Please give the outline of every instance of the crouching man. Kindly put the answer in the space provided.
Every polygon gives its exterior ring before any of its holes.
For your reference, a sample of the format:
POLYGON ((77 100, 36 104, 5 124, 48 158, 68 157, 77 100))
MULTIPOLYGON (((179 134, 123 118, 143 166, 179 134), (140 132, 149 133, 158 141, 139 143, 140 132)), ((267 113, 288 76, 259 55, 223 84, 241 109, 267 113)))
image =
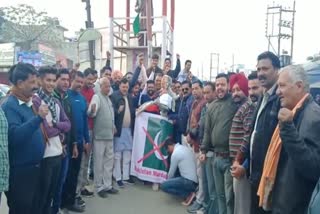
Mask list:
POLYGON ((166 140, 165 145, 164 145, 169 154, 171 154, 171 163, 170 168, 168 174, 168 180, 164 182, 160 185, 160 189, 161 189, 165 192, 185 199, 186 200, 182 203, 187 205, 190 204, 195 196, 195 192, 197 185, 198 181, 196 171, 196 162, 195 157, 191 149, 185 146, 178 143, 177 144, 170 138, 166 140))

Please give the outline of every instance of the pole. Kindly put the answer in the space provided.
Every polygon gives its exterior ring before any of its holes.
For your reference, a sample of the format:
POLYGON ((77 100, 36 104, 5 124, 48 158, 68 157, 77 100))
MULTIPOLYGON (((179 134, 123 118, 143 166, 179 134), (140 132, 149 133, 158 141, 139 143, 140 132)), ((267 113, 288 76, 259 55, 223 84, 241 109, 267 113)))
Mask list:
POLYGON ((278 57, 280 57, 281 43, 281 32, 282 18, 282 6, 280 6, 279 17, 279 28, 278 43, 278 57))
MULTIPOLYGON (((167 0, 163 0, 162 2, 163 6, 162 11, 163 27, 162 32, 162 42, 161 57, 161 61, 163 65, 166 57, 167 45, 167 13, 167 0)), ((172 51, 171 54, 173 54, 172 51)), ((170 45, 171 47, 171 44, 170 45)))
POLYGON ((211 82, 212 74, 212 59, 213 53, 210 53, 210 75, 209 79, 211 82))
POLYGON ((235 67, 234 62, 234 54, 232 54, 232 72, 234 72, 234 65, 235 67))
POLYGON ((110 62, 112 69, 114 66, 114 53, 113 49, 114 45, 113 32, 114 30, 113 25, 114 9, 114 0, 109 0, 109 31, 109 50, 111 53, 110 62))
MULTIPOLYGON (((88 43, 89 47, 89 51, 90 67, 93 69, 95 69, 95 65, 94 52, 94 46, 95 42, 93 41, 89 41, 88 43)), ((86 27, 87 29, 92 28, 93 28, 93 24, 91 18, 91 9, 90 0, 86 0, 86 5, 87 19, 87 23, 86 27)))
POLYGON ((147 39, 148 55, 148 63, 151 59, 152 51, 152 28, 151 11, 152 9, 151 4, 151 0, 146 0, 146 7, 147 23, 147 39))
POLYGON ((219 73, 219 60, 220 54, 218 52, 217 57, 217 76, 219 73))
POLYGON ((293 53, 294 37, 294 32, 295 16, 295 11, 296 13, 295 8, 296 1, 294 0, 293 7, 293 15, 292 20, 291 35, 291 60, 290 65, 293 61, 293 53))
POLYGON ((130 31, 130 0, 127 0, 126 3, 126 30, 129 31, 130 31))

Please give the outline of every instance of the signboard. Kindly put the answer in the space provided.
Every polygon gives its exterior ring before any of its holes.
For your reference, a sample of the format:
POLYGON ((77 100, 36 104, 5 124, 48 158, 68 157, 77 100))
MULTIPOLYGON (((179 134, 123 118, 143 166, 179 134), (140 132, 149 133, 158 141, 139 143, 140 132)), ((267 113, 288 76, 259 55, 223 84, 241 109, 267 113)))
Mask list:
POLYGON ((42 55, 37 51, 21 51, 17 53, 17 62, 29 63, 30 64, 35 65, 33 66, 38 67, 42 66, 42 55))
POLYGON ((13 65, 14 64, 15 48, 15 43, 3 43, 5 44, 0 44, 0 67, 9 67, 13 65))
POLYGON ((52 48, 49 47, 42 44, 39 44, 38 47, 39 53, 41 53, 42 57, 42 65, 55 65, 56 63, 55 53, 52 48))

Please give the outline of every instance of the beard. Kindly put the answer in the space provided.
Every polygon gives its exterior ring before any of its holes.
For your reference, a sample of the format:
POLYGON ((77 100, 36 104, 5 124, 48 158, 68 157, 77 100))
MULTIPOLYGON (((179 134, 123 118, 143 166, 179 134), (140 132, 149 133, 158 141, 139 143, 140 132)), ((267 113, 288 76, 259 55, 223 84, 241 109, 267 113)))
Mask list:
POLYGON ((154 95, 154 91, 152 90, 148 90, 147 93, 149 96, 153 96, 154 95))
POLYGON ((250 98, 252 102, 257 102, 259 98, 259 96, 253 95, 251 95, 250 98))

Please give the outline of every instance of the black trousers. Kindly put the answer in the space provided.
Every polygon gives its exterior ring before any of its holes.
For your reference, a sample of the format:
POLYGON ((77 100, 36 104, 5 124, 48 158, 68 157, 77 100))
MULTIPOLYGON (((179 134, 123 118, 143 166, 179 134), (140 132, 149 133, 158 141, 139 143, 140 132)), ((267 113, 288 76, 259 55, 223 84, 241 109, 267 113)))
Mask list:
POLYGON ((40 184, 40 185, 37 196, 38 196, 37 201, 39 208, 39 213, 37 214, 51 214, 52 209, 51 207, 55 194, 57 190, 58 182, 59 181, 62 162, 62 155, 58 155, 60 156, 48 157, 43 159, 41 163, 40 184))
POLYGON ((77 158, 72 158, 72 154, 70 152, 69 157, 69 166, 66 180, 63 186, 62 197, 61 208, 66 208, 70 206, 74 205, 75 201, 77 186, 78 180, 78 176, 80 171, 82 155, 83 148, 82 146, 78 146, 79 154, 77 158))
POLYGON ((38 165, 20 167, 14 168, 10 168, 9 186, 9 190, 6 194, 9 210, 9 214, 31 214, 38 213, 38 207, 36 202, 37 190, 39 189, 40 181, 40 164, 36 164, 38 165))
POLYGON ((273 213, 270 211, 266 211, 264 210, 260 207, 259 206, 259 197, 257 195, 259 185, 252 184, 251 187, 251 214, 269 214, 273 213))

